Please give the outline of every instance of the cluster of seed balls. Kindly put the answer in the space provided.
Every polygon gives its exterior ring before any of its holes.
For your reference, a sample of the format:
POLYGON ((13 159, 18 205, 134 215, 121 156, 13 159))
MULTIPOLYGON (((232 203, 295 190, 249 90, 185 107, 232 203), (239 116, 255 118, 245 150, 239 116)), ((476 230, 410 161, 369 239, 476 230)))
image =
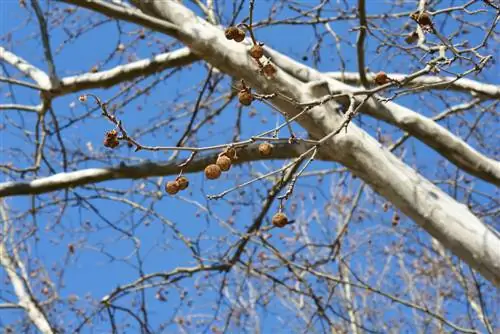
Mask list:
MULTIPOLYGON (((264 55, 264 49, 262 43, 255 43, 252 47, 249 52, 251 57, 255 59, 258 62, 262 72, 268 77, 273 77, 276 73, 276 68, 269 62, 263 66, 260 60, 264 55)), ((245 30, 239 27, 231 26, 225 30, 225 37, 229 40, 233 40, 238 43, 242 42, 245 38, 246 34, 245 30)), ((250 102, 244 105, 250 105, 251 99, 250 102)))

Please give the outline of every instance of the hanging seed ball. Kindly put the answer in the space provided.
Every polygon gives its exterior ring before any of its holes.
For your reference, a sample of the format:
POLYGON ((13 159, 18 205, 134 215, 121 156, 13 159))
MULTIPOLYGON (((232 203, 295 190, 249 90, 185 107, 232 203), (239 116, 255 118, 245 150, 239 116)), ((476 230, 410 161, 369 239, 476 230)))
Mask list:
POLYGON ((414 32, 409 33, 405 39, 405 42, 408 44, 413 44, 417 42, 419 37, 417 32, 416 31, 412 31, 414 32))
POLYGON ((252 103, 253 99, 253 97, 250 91, 250 89, 243 89, 238 93, 238 97, 239 101, 242 105, 248 106, 252 103))
POLYGON ((207 178, 211 180, 217 179, 220 177, 221 173, 221 168, 216 164, 211 164, 207 166, 204 171, 207 178))
POLYGON ((99 71, 97 70, 99 70, 97 66, 93 66, 90 70, 91 73, 95 73, 99 71))
POLYGON ((219 156, 216 162, 216 165, 223 171, 227 171, 230 169, 231 165, 231 159, 228 157, 224 155, 220 155, 222 156, 219 156))
POLYGON ((165 186, 165 189, 167 193, 171 195, 175 195, 180 189, 179 184, 175 181, 168 181, 165 186))
POLYGON ((263 73, 268 77, 274 77, 277 71, 275 67, 270 63, 267 63, 262 69, 263 73))
POLYGON ((225 35, 226 39, 231 40, 233 40, 238 33, 238 28, 231 26, 232 27, 228 27, 225 31, 225 35))
POLYGON ((233 36, 234 41, 238 42, 242 42, 245 38, 246 33, 245 32, 243 29, 239 28, 237 28, 237 33, 233 36))
POLYGON ((104 142, 103 143, 104 146, 110 148, 115 148, 119 145, 119 141, 117 139, 109 138, 105 138, 104 142))
POLYGON ((432 26, 432 22, 431 17, 426 11, 418 16, 418 21, 417 21, 420 25, 425 26, 432 26))
POLYGON ((250 53, 251 57, 257 60, 264 56, 264 50, 262 46, 258 44, 254 44, 250 50, 250 53))
POLYGON ((272 219, 272 224, 277 227, 281 228, 287 225, 288 223, 288 219, 286 215, 284 213, 280 212, 274 215, 272 219))
POLYGON ((189 180, 184 176, 178 176, 175 181, 177 184, 179 189, 181 190, 185 190, 189 185, 189 180))
POLYGON ((258 149, 261 156, 267 156, 271 155, 273 149, 273 145, 267 142, 264 142, 259 145, 258 149))
POLYGON ((385 72, 380 72, 378 73, 377 73, 374 80, 379 85, 383 85, 388 83, 389 82, 389 78, 385 72))

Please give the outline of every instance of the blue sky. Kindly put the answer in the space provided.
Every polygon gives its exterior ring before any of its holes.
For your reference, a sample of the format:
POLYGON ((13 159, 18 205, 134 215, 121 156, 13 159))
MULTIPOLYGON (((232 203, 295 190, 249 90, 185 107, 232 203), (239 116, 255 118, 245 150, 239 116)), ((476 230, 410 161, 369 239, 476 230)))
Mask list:
MULTIPOLYGON (((104 246, 111 256, 134 259, 134 243, 109 227, 109 222, 130 229, 141 242, 140 252, 146 273, 194 264, 186 248, 158 218, 132 210, 129 206, 105 199, 94 198, 83 209, 70 205, 59 224, 53 225, 58 212, 57 206, 36 217, 25 216, 26 224, 35 224, 38 228, 39 241, 31 241, 31 257, 40 259, 47 268, 65 263, 68 244, 77 244, 77 252, 66 262, 65 287, 59 290, 63 298, 73 294, 83 296, 87 293, 98 300, 119 284, 125 284, 137 279, 137 270, 122 261, 110 261, 110 257, 102 254, 99 248, 104 246)), ((224 224, 232 214, 233 202, 256 202, 241 207, 234 226, 242 232, 258 212, 262 193, 272 185, 263 181, 245 189, 245 194, 215 202, 206 200, 205 195, 218 192, 248 179, 248 174, 280 167, 282 162, 236 167, 219 182, 207 182, 201 174, 190 175, 191 185, 188 192, 181 194, 185 198, 163 196, 161 200, 153 201, 137 194, 128 193, 124 197, 152 207, 193 239, 199 238, 202 249, 210 249, 215 239, 228 233, 224 224), (206 209, 213 210, 214 215, 207 215, 206 209), (194 205, 195 200, 205 207, 194 205)), ((120 109, 119 116, 131 133, 172 117, 181 119, 169 123, 154 135, 140 137, 143 143, 170 145, 177 141, 189 117, 181 116, 189 111, 198 92, 194 87, 204 80, 207 72, 203 64, 197 63, 157 84, 150 95, 140 97, 120 109), (182 109, 172 110, 179 93, 181 101, 190 102, 182 109), (180 132, 170 126, 180 126, 180 132)), ((126 57, 102 63, 120 42, 136 46, 135 55, 138 60, 161 52, 170 41, 167 37, 146 30, 146 41, 136 41, 139 27, 123 23, 108 22, 72 41, 59 29, 51 30, 51 45, 58 50, 64 42, 64 47, 55 54, 58 75, 65 76, 82 73, 99 63, 104 70, 127 61, 126 57)), ((43 69, 47 69, 39 40, 36 19, 19 6, 18 1, 4 0, 0 4, 1 17, 0 32, 2 36, 1 45, 43 69), (10 31, 13 36, 5 38, 10 31)), ((93 148, 95 155, 103 154, 116 164, 127 156, 127 162, 144 160, 165 161, 170 153, 132 152, 124 146, 116 154, 101 146, 103 134, 112 126, 95 111, 84 120, 66 127, 62 134, 67 147, 93 148)), ((310 27, 294 27, 279 25, 256 30, 257 38, 277 50, 313 66, 315 57, 310 53, 315 31, 310 27)), ((318 182, 310 177, 299 181, 295 197, 304 196, 304 216, 296 218, 307 222, 316 210, 327 221, 320 211, 332 200, 328 197, 339 176, 332 176, 318 182)), ((230 142, 239 107, 236 102, 216 119, 216 124, 198 133, 196 144, 210 145, 230 142)), ((373 39, 368 39, 367 66, 374 71, 412 72, 418 69, 413 61, 409 66, 407 55, 391 55, 382 48, 378 54, 373 39)), ((258 115, 252 118, 247 109, 242 110, 242 138, 267 130, 281 118, 263 104, 255 107, 258 115)), ((441 167, 436 164, 437 156, 433 151, 413 139, 408 142, 405 158, 408 163, 423 166, 423 175, 434 175, 441 167)), ((93 108, 92 102, 84 105, 77 102, 78 93, 56 99, 53 106, 62 127, 70 116, 84 114, 93 108)), ((331 37, 319 26, 325 45, 320 54, 321 60, 318 68, 323 71, 337 71, 341 64, 331 37)), ((168 294, 168 304, 151 299, 152 323, 157 324, 166 318, 166 313, 176 311, 165 306, 176 305, 180 295, 173 287, 168 294)), ((16 147, 30 157, 33 148, 20 139, 20 131, 6 129, 0 135, 1 149, 16 147)), ((280 327, 285 310, 276 303, 272 310, 261 310, 263 317, 262 329, 265 333, 280 327)), ((199 310, 210 310, 214 302, 213 292, 196 298, 192 282, 204 280, 200 277, 188 278, 180 285, 187 289, 189 298, 194 298, 199 310)), ((424 103, 445 107, 445 102, 431 97, 424 102, 412 94, 397 101, 430 116, 432 112, 424 103)), ((373 135, 378 129, 396 139, 402 134, 384 124, 362 116, 356 122, 373 135)), ((37 119, 12 111, 0 113, 3 125, 15 122, 32 131, 37 119)), ((358 22, 341 21, 330 24, 337 34, 351 43, 355 42, 357 34, 353 29, 358 22)), ((124 190, 143 181, 145 191, 155 191, 157 179, 139 181, 117 181, 101 183, 99 187, 111 187, 124 190)), ((343 44, 342 53, 347 71, 357 71, 355 45, 343 44)), ((21 88, 14 92, 18 103, 38 104, 36 92, 21 88)), ((9 206, 19 211, 31 207, 32 199, 26 196, 6 200, 9 206)), ((104 18, 81 10, 70 19, 85 20, 87 27, 104 18)), ((390 8, 383 1, 368 1, 367 10, 369 14, 384 13, 390 8)), ((489 71, 484 71, 479 78, 491 83, 500 83, 497 64, 489 71)), ((256 1, 255 21, 267 17, 269 1, 256 1)), ((387 232, 371 245, 365 244, 361 250, 395 242, 387 232)), ((78 168, 109 166, 109 160, 96 160, 79 162, 78 168)), ((364 221, 351 227, 350 233, 362 235, 371 224, 380 222, 364 221)), ((115 95, 120 89, 91 90, 105 101, 115 95)), ((19 316, 17 311, 0 311, 0 325, 19 316)), ((71 197, 98 194, 97 190, 77 188, 71 191, 71 197)), ((320 240, 324 237, 321 226, 309 220, 309 227, 320 240)), ((335 165, 316 161, 308 170, 331 168, 335 165)), ((477 190, 493 193, 493 187, 475 180, 477 190)), ((383 230, 390 228, 390 215, 378 212, 376 217, 387 222, 383 230)), ((13 103, 5 94, 7 90, 4 84, 0 92, 0 103, 13 103)), ((142 87, 167 74, 168 70, 143 81, 142 87)), ((478 30, 469 35, 472 44, 482 38, 478 30)), ((366 264, 361 256, 355 261, 360 269, 366 264)), ((417 235, 427 240, 426 234, 414 227, 417 235)), ((185 303, 178 313, 188 313, 189 307, 185 303)), ((63 172, 62 165, 55 163, 56 172, 63 172)), ((48 169, 44 166, 39 176, 48 175, 48 169)), ((291 236, 292 230, 282 230, 282 235, 291 236)), ((414 224, 406 220, 402 223, 411 229, 414 224)), ((367 210, 377 209, 365 201, 367 210)), ((286 8, 280 16, 291 16, 286 8)), ((48 142, 55 145, 56 139, 51 137, 48 142)), ((246 6, 239 19, 247 14, 246 6)), ((8 161, 10 157, 4 156, 1 163, 8 161)), ((39 197, 48 200, 52 194, 39 197)), ((2 175, 2 182, 11 180, 2 175)), ((48 2, 42 2, 42 7, 47 8, 48 2)), ((157 290, 149 290, 148 294, 153 295, 157 290)), ((232 83, 225 78, 226 87, 232 83)), ((51 10, 57 3, 50 2, 51 10)), ((305 133, 295 126, 300 135, 305 133)), ((11 75, 15 69, 7 68, 11 75)), ((382 260, 376 267, 385 265, 382 260)), ((394 316, 388 313, 387 320, 394 316)), ((6 278, 2 271, 0 278, 6 278)))

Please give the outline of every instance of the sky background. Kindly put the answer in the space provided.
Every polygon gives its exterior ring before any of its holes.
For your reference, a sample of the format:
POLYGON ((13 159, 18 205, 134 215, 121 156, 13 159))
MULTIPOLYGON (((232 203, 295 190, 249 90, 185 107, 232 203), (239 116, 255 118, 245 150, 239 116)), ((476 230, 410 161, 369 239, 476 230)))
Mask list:
MULTIPOLYGON (((83 296, 87 294, 99 300, 119 284, 125 284, 137 279, 137 269, 121 260, 109 260, 122 258, 136 265, 133 242, 117 233, 109 224, 128 226, 135 225, 134 234, 140 241, 144 272, 167 271, 179 266, 193 265, 192 259, 185 246, 175 238, 169 228, 156 217, 132 210, 129 206, 94 197, 90 205, 75 206, 73 201, 60 222, 54 221, 60 209, 56 206, 35 217, 25 216, 26 224, 34 223, 38 228, 38 241, 32 242, 31 256, 43 262, 46 267, 64 266, 66 287, 60 288, 61 297, 65 298, 72 294, 83 296), (78 245, 76 255, 68 256, 68 244, 78 245)), ((225 174, 220 182, 207 182, 201 173, 189 176, 191 183, 190 190, 175 197, 163 196, 159 201, 151 201, 130 193, 126 198, 142 202, 145 207, 152 205, 155 211, 165 216, 191 238, 199 238, 201 249, 208 249, 218 237, 227 235, 227 221, 233 214, 231 200, 208 201, 205 196, 219 192, 247 179, 249 174, 282 166, 283 162, 267 163, 256 162, 253 166, 234 167, 234 172, 225 174), (213 215, 208 215, 206 209, 213 210, 213 215)), ((170 38, 148 31, 146 41, 137 41, 138 26, 110 21, 84 33, 76 39, 71 39, 60 29, 53 29, 50 36, 58 73, 61 77, 83 73, 97 64, 104 70, 128 62, 127 55, 103 62, 116 48, 119 43, 133 46, 135 59, 146 58, 163 51, 170 38)), ((141 136, 142 143, 168 145, 175 144, 182 132, 175 129, 177 125, 187 124, 190 109, 199 91, 197 85, 205 79, 207 71, 205 65, 198 63, 159 82, 147 96, 142 96, 119 109, 118 115, 132 134, 171 117, 172 121, 154 136, 141 136), (185 108, 172 109, 181 100, 187 101, 185 108)), ((78 163, 78 169, 109 166, 108 156, 116 164, 128 157, 127 163, 149 160, 166 161, 171 153, 133 152, 124 145, 115 152, 101 146, 103 134, 113 126, 100 116, 93 103, 80 104, 77 93, 58 98, 52 104, 59 120, 64 142, 69 147, 80 147, 95 156, 95 160, 78 163), (74 124, 67 122, 69 118, 90 113, 86 118, 74 124)), ((322 63, 315 64, 311 48, 315 38, 313 28, 279 25, 256 30, 257 38, 275 49, 322 71, 337 71, 343 66, 349 71, 357 71, 355 45, 342 44, 342 60, 336 52, 334 41, 319 27, 325 46, 319 54, 322 63)), ((19 1, 0 0, 1 21, 0 25, 1 45, 42 69, 46 69, 35 17, 19 6, 19 1)), ((319 182, 314 177, 299 180, 295 196, 302 199, 301 217, 293 217, 307 224, 320 241, 326 232, 313 220, 316 216, 328 223, 321 209, 330 202, 338 176, 328 176, 319 182)), ((215 305, 213 292, 198 297, 192 287, 194 283, 203 284, 203 276, 199 275, 168 291, 168 302, 151 301, 152 323, 157 324, 173 312, 186 313, 189 309, 189 299, 197 303, 197 312, 208 311, 215 305), (189 293, 181 309, 172 308, 182 296, 182 286, 189 293)), ((0 111, 2 130, 0 134, 1 164, 12 160, 5 149, 15 147, 26 155, 26 161, 14 160, 21 167, 29 164, 34 147, 27 145, 19 130, 12 130, 12 123, 33 132, 37 118, 15 111, 0 111)), ((409 64, 407 56, 390 54, 382 49, 377 51, 372 39, 368 38, 366 64, 374 73, 380 70, 408 73, 418 70, 414 61, 409 64)), ((235 119, 240 107, 236 101, 217 118, 215 125, 200 132, 196 139, 205 146, 230 142, 233 135, 235 119)), ((242 138, 267 130, 283 118, 262 104, 254 105, 256 116, 252 116, 248 109, 242 110, 242 138)), ((436 164, 437 154, 412 138, 406 145, 405 159, 410 165, 419 164, 424 175, 439 175, 443 166, 436 164)), ((242 231, 252 222, 249 218, 258 214, 261 197, 271 183, 259 182, 245 189, 245 194, 238 198, 256 202, 240 207, 234 227, 242 231)), ((452 100, 429 99, 425 101, 411 94, 396 101, 429 116, 434 112, 425 103, 444 109, 452 100)), ((277 302, 272 308, 262 312, 262 329, 265 334, 282 327, 284 309, 277 302)), ((378 207, 379 222, 366 220, 352 226, 351 235, 363 236, 366 231, 376 229, 389 230, 391 213, 384 214, 378 207)), ((371 134, 389 134, 395 141, 401 134, 384 124, 361 116, 355 121, 371 134)), ((330 24, 337 34, 352 43, 356 40, 355 22, 340 21, 330 24)), ((159 178, 147 180, 103 182, 98 187, 111 186, 125 190, 142 181, 146 190, 154 191, 159 178)), ((82 20, 89 27, 107 19, 80 9, 67 20, 82 20)), ((14 96, 18 103, 38 104, 37 92, 17 87, 14 96)), ((32 206, 32 197, 17 197, 6 200, 9 207, 21 212, 32 206)), ((500 84, 497 63, 477 77, 486 82, 500 84)), ((384 13, 391 9, 384 1, 367 1, 367 14, 384 13)), ((385 233, 370 246, 367 242, 360 247, 361 251, 397 241, 398 237, 385 233)), ((269 1, 257 0, 254 17, 256 21, 268 17, 269 1)), ((0 311, 0 328, 22 314, 17 311, 0 311)), ((88 91, 106 100, 118 93, 119 87, 88 91)), ((6 85, 0 84, 0 103, 13 103, 6 85)), ((72 191, 73 197, 92 194, 98 197, 98 190, 78 188, 72 191)), ((334 164, 315 161, 307 171, 338 167, 334 164)), ((488 193, 496 191, 492 186, 473 180, 476 189, 488 193)), ((167 70, 142 81, 141 86, 146 86, 171 72, 167 70)), ((482 37, 479 28, 468 35, 472 45, 482 37)), ((50 8, 55 21, 55 2, 41 2, 44 9, 50 8)), ((15 69, 2 65, 2 75, 15 75, 15 69)), ((429 239, 415 225, 416 238, 429 239)), ((362 270, 365 264, 362 258, 356 258, 357 269, 362 270)), ((228 5, 224 10, 226 23, 232 8, 228 5)), ((494 132, 499 123, 484 122, 494 132)), ((397 313, 387 312, 387 321, 398 317, 397 313)), ((403 218, 402 224, 412 228, 413 223, 403 218)), ((291 13, 285 9, 279 16, 288 18, 291 13)), ((466 130, 456 127, 456 133, 463 136, 466 130)), ((54 164, 56 172, 63 172, 62 165, 54 164)), ((367 210, 378 210, 364 200, 367 210)), ((246 5, 237 22, 247 15, 246 5)), ((294 234, 285 228, 281 233, 287 236, 294 234)), ((40 176, 51 173, 43 166, 40 176)), ((453 25, 447 25, 444 34, 453 29, 453 25)), ((381 269, 385 262, 381 261, 374 266, 381 269)), ((1 182, 13 181, 2 175, 1 182)), ((0 296, 10 298, 9 292, 5 291, 0 296)), ((295 125, 298 135, 305 132, 295 125)), ((5 280, 6 274, 0 271, 0 279, 5 280)), ((47 194, 42 197, 48 200, 53 195, 47 194)), ((55 138, 49 138, 49 144, 55 143, 55 138)), ((415 5, 408 5, 407 10, 412 10, 415 5)), ((475 17, 481 23, 482 15, 475 17)), ((336 218, 330 218, 333 227, 336 218)), ((465 312, 456 307, 455 312, 465 312)), ((157 290, 149 290, 152 296, 157 290)))

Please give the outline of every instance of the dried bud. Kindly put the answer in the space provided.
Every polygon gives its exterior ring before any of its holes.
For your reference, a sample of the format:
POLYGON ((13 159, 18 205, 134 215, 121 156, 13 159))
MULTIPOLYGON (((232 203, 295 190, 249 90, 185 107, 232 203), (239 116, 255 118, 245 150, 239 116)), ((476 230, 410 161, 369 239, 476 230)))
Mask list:
POLYGON ((257 60, 264 56, 264 50, 262 46, 258 44, 254 44, 250 50, 250 53, 251 57, 257 60))
POLYGON ((219 166, 215 164, 211 164, 207 166, 204 171, 207 178, 211 180, 217 179, 219 178, 221 174, 221 170, 219 166))
POLYGON ((272 224, 277 227, 281 228, 287 225, 288 223, 288 219, 286 215, 284 213, 280 212, 274 215, 272 219, 272 224))
POLYGON ((248 106, 252 103, 253 99, 253 97, 250 91, 250 89, 242 89, 238 94, 238 98, 240 103, 243 105, 248 106))
POLYGON ((238 159, 237 153, 235 148, 233 147, 228 147, 223 153, 223 155, 227 156, 229 158, 233 161, 238 159))
POLYGON ((222 156, 219 156, 216 162, 216 165, 219 166, 222 171, 227 171, 230 169, 231 165, 231 159, 228 157, 224 155, 220 155, 222 156))
POLYGON ((178 176, 175 181, 177 184, 180 190, 185 190, 189 185, 189 180, 184 176, 178 176))
POLYGON ((175 195, 180 189, 179 184, 175 181, 168 181, 165 186, 165 189, 167 193, 171 195, 175 195))
POLYGON ((90 70, 91 73, 95 73, 98 72, 98 67, 97 66, 93 66, 90 70))
POLYGON ((111 130, 106 133, 105 136, 103 143, 104 146, 110 148, 114 148, 118 146, 119 144, 119 142, 117 138, 118 134, 119 133, 115 130, 111 130))
POLYGON ((400 220, 400 216, 396 213, 395 212, 392 218, 392 224, 393 226, 397 226, 398 225, 400 220))
POLYGON ((408 44, 413 44, 417 42, 419 37, 417 32, 416 31, 412 31, 414 32, 409 33, 405 39, 405 42, 408 44))
POLYGON ((262 69, 263 73, 269 78, 273 78, 275 75, 277 71, 275 67, 271 63, 267 63, 262 69))
POLYGON ((80 95, 79 97, 79 101, 83 103, 87 101, 87 96, 85 95, 80 95))
POLYGON ((374 80, 378 85, 382 85, 386 84, 390 81, 389 78, 385 72, 380 72, 378 73, 377 73, 374 80))
POLYGON ((389 202, 388 204, 387 202, 383 204, 383 211, 386 212, 389 210, 389 202))
POLYGON ((273 145, 267 142, 264 142, 259 145, 258 149, 261 156, 267 156, 271 155, 273 149, 273 145))

